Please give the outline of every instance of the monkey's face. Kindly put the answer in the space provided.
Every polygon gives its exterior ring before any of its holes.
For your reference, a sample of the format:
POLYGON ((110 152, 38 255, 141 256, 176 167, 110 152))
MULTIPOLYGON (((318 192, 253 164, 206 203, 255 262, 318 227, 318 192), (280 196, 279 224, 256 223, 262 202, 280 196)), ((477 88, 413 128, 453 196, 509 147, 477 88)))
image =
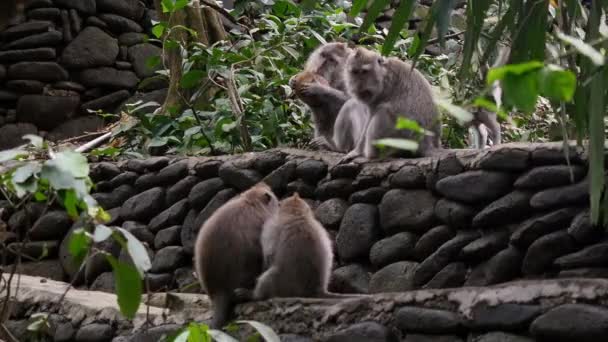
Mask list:
POLYGON ((349 87, 349 92, 363 102, 370 103, 374 102, 378 97, 384 91, 383 86, 387 71, 385 65, 387 60, 378 53, 363 48, 359 48, 348 58, 345 72, 346 76, 346 80, 349 87))
POLYGON ((332 87, 339 89, 344 90, 343 68, 348 56, 352 53, 352 49, 350 49, 346 43, 329 43, 319 48, 318 55, 319 62, 316 73, 326 79, 332 87))
POLYGON ((326 86, 330 86, 329 85, 328 81, 323 77, 312 72, 308 71, 304 71, 299 73, 292 77, 289 81, 289 86, 294 90, 293 94, 301 98, 306 98, 306 91, 310 86, 314 84, 318 84, 326 86))

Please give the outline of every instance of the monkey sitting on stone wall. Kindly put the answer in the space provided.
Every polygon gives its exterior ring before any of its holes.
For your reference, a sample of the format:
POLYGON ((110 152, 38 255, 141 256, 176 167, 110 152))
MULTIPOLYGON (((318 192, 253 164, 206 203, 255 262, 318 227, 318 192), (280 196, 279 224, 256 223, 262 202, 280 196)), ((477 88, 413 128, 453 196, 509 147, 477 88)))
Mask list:
POLYGON ((254 289, 257 277, 263 272, 263 255, 260 240, 263 225, 278 209, 278 200, 268 185, 264 183, 259 183, 248 190, 233 198, 215 211, 206 221, 199 230, 195 244, 194 258, 195 270, 201 286, 206 292, 212 302, 214 317, 211 326, 215 328, 221 328, 228 321, 235 304, 242 300, 237 289, 254 289))
POLYGON ((394 57, 386 58, 375 52, 359 46, 347 59, 345 78, 349 94, 367 105, 370 114, 364 129, 365 133, 360 136, 355 147, 342 161, 348 160, 361 155, 368 159, 379 157, 379 150, 374 144, 375 140, 383 138, 400 138, 420 141, 417 152, 403 151, 389 148, 387 155, 396 156, 426 156, 434 149, 440 148, 440 133, 441 125, 439 113, 434 102, 430 84, 419 71, 415 69, 409 64, 394 57), (420 140, 409 130, 398 130, 395 126, 399 117, 416 121, 424 129, 431 132, 432 136, 425 134, 420 140))

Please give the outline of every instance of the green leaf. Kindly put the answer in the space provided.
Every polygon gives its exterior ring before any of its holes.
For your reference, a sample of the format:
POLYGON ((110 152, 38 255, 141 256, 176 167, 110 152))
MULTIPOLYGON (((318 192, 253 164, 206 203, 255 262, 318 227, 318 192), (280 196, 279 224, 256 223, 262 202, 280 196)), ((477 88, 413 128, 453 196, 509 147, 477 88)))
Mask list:
POLYGON ((382 55, 388 55, 393 48, 395 43, 399 37, 401 31, 405 26, 407 24, 413 10, 413 6, 416 2, 413 0, 405 0, 400 2, 399 6, 394 14, 388 34, 382 47, 382 55))
POLYGON ((265 340, 267 342, 281 342, 279 336, 268 326, 262 323, 256 321, 248 320, 240 320, 235 323, 245 323, 250 325, 257 330, 260 334, 265 340))
POLYGON ((563 41, 573 46, 578 52, 587 57, 597 66, 602 66, 605 62, 605 58, 603 54, 594 48, 590 45, 579 39, 575 37, 569 36, 563 33, 558 31, 556 32, 556 36, 563 41))
POLYGON ((327 41, 318 33, 313 29, 311 28, 309 28, 309 30, 314 37, 322 44, 327 44, 327 41))
POLYGON ((63 201, 63 205, 66 209, 67 212, 70 217, 74 219, 78 218, 77 202, 78 202, 75 190, 71 189, 64 191, 63 201))
POLYGON ((530 72, 522 75, 513 74, 511 73, 506 75, 502 82, 503 92, 503 96, 506 103, 516 106, 520 110, 525 113, 530 113, 534 111, 539 91, 538 86, 538 76, 537 72, 530 72))
POLYGON ((462 124, 469 122, 473 120, 473 116, 470 112, 463 108, 455 105, 445 100, 440 99, 436 99, 435 101, 437 105, 445 110, 462 124))
POLYGON ((391 147, 404 150, 415 151, 418 149, 418 143, 412 140, 393 138, 385 138, 379 139, 374 141, 374 145, 379 146, 384 146, 391 147))
POLYGON ((112 229, 104 225, 100 224, 96 225, 95 230, 93 236, 93 240, 96 244, 97 243, 104 241, 112 235, 113 231, 112 229))
POLYGON ((106 258, 111 265, 113 269, 115 280, 115 287, 117 296, 117 300, 122 314, 128 318, 133 319, 139 308, 141 300, 143 284, 139 272, 133 266, 119 261, 111 255, 106 254, 106 258))
POLYGON ((541 69, 544 67, 544 63, 537 61, 531 61, 526 63, 514 64, 510 64, 495 68, 490 69, 487 76, 487 84, 490 85, 494 83, 495 81, 504 79, 506 75, 511 74, 516 75, 520 75, 541 69))
POLYGON ((43 202, 47 200, 48 198, 44 193, 40 192, 36 192, 34 195, 35 200, 38 202, 43 202))
POLYGON ((540 94, 555 101, 559 101, 570 102, 572 99, 576 90, 576 77, 573 72, 564 69, 556 65, 550 65, 541 70, 539 77, 540 94))
POLYGON ((362 24, 360 28, 360 32, 364 32, 371 27, 375 20, 386 7, 390 4, 390 0, 375 0, 369 8, 362 24))
POLYGON ((353 0, 352 2, 352 6, 350 11, 349 16, 354 17, 358 15, 366 6, 367 4, 367 0, 353 0))
POLYGON ((161 64, 161 57, 159 56, 152 56, 147 59, 146 60, 146 67, 149 69, 153 69, 159 65, 161 64))
POLYGON ((11 160, 17 159, 18 157, 27 156, 27 151, 19 149, 12 149, 8 150, 0 151, 0 163, 5 162, 11 160))
POLYGON ((413 120, 407 119, 403 117, 398 117, 397 119, 396 128, 402 130, 408 130, 419 133, 424 133, 424 129, 419 125, 419 123, 413 120))
POLYGON ((85 230, 81 228, 74 230, 71 234, 69 240, 68 249, 73 258, 76 262, 79 266, 86 256, 88 252, 91 245, 91 238, 87 234, 85 230))
POLYGON ((162 0, 161 3, 163 13, 166 13, 173 12, 174 8, 174 2, 171 0, 162 0))
POLYGON ((161 22, 157 24, 152 28, 152 32, 156 38, 161 38, 163 34, 166 29, 166 23, 162 22, 161 22))
POLYGON ((137 269, 143 277, 143 274, 151 268, 151 262, 148 254, 145 248, 141 242, 134 236, 129 232, 122 228, 118 228, 127 241, 127 248, 133 262, 137 269))
POLYGON ((183 75, 180 81, 181 88, 182 87, 186 89, 190 89, 196 87, 199 83, 201 79, 205 76, 205 73, 201 70, 190 70, 183 75))
POLYGON ((190 0, 174 0, 175 2, 175 4, 173 10, 176 11, 184 8, 188 5, 188 1, 190 0))

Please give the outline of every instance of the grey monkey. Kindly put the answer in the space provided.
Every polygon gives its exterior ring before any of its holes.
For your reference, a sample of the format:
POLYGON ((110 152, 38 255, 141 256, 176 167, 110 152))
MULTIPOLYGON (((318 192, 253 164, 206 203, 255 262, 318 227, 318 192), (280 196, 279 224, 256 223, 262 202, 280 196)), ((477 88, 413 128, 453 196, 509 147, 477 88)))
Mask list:
POLYGON ((358 99, 354 97, 352 97, 346 101, 340 110, 337 117, 333 134, 333 141, 338 152, 347 153, 353 150, 356 146, 357 141, 364 133, 365 126, 370 117, 369 107, 358 99))
POLYGON ((230 317, 234 305, 247 297, 240 297, 239 289, 251 289, 255 288, 256 278, 263 272, 263 255, 260 240, 263 225, 278 209, 278 200, 268 185, 264 183, 259 183, 219 207, 201 227, 195 243, 194 258, 195 268, 199 281, 211 300, 214 312, 214 316, 211 326, 215 328, 220 328, 226 324, 230 317))
POLYGON ((483 108, 479 108, 472 113, 474 118, 466 126, 473 127, 476 132, 476 140, 473 144, 475 148, 482 149, 486 146, 488 136, 491 140, 494 146, 501 143, 501 127, 497 120, 497 115, 496 113, 483 108))
POLYGON ((364 129, 365 133, 359 137, 355 148, 346 155, 343 161, 362 155, 369 159, 379 157, 379 149, 373 145, 375 140, 383 138, 397 138, 419 140, 418 150, 413 152, 390 149, 388 155, 397 156, 426 156, 434 149, 440 148, 440 133, 441 125, 439 113, 434 102, 430 84, 423 75, 409 64, 394 57, 386 58, 375 52, 359 47, 348 57, 345 73, 345 78, 348 89, 348 93, 368 106, 370 115, 364 129), (411 130, 398 130, 395 126, 399 117, 416 121, 424 129, 431 132, 432 136, 425 134, 422 138, 418 139, 411 130))

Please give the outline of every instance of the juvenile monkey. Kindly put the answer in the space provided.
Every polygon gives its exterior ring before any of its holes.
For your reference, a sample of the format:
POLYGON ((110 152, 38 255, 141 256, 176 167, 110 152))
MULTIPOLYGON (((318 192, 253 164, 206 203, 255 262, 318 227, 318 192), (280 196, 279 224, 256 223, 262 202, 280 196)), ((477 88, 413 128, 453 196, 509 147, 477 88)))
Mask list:
POLYGON ((254 288, 256 279, 263 270, 263 257, 260 239, 263 225, 278 209, 278 200, 268 185, 264 183, 259 183, 248 190, 233 198, 215 211, 211 216, 202 226, 198 234, 195 246, 194 256, 195 270, 202 288, 204 288, 212 303, 214 316, 211 326, 215 328, 221 328, 228 321, 234 306, 238 301, 238 289, 254 288))
MULTIPOLYGON (((431 150, 440 147, 440 130, 441 126, 439 113, 434 103, 430 84, 418 70, 412 68, 410 64, 393 57, 385 58, 378 53, 359 47, 348 57, 346 66, 345 77, 349 94, 368 105, 370 116, 365 126, 365 134, 361 135, 355 147, 343 160, 347 160, 362 155, 368 159, 378 157, 379 151, 373 144, 374 140, 382 138, 399 138, 415 140, 419 140, 419 147, 414 156, 427 156, 431 150), (402 117, 416 121, 423 128, 433 133, 433 137, 425 134, 421 139, 417 139, 411 130, 399 130, 395 128, 398 117, 402 117)), ((409 152, 390 150, 389 155, 411 155, 409 152)))
POLYGON ((488 136, 494 145, 497 145, 501 143, 501 127, 497 120, 497 113, 481 108, 479 108, 473 112, 474 119, 468 123, 468 127, 474 127, 476 133, 476 140, 473 144, 475 148, 482 149, 486 146, 488 136))
POLYGON ((332 42, 321 46, 311 53, 301 73, 291 78, 289 83, 292 88, 297 89, 296 95, 310 107, 315 128, 314 137, 312 144, 335 151, 336 149, 332 141, 335 121, 342 106, 350 97, 345 91, 344 72, 344 67, 347 57, 353 51, 345 42, 332 42))
POLYGON ((370 117, 369 107, 358 99, 354 97, 352 97, 346 101, 340 110, 336 119, 333 134, 333 141, 338 152, 347 153, 353 150, 356 146, 358 138, 365 134, 365 126, 370 117))
POLYGON ((311 297, 344 298, 360 297, 365 295, 330 293, 327 288, 330 278, 333 259, 332 243, 324 227, 316 220, 312 211, 308 204, 296 194, 281 201, 279 210, 264 226, 261 238, 262 249, 264 256, 265 271, 258 279, 253 295, 254 299, 262 300, 274 297, 311 297))

